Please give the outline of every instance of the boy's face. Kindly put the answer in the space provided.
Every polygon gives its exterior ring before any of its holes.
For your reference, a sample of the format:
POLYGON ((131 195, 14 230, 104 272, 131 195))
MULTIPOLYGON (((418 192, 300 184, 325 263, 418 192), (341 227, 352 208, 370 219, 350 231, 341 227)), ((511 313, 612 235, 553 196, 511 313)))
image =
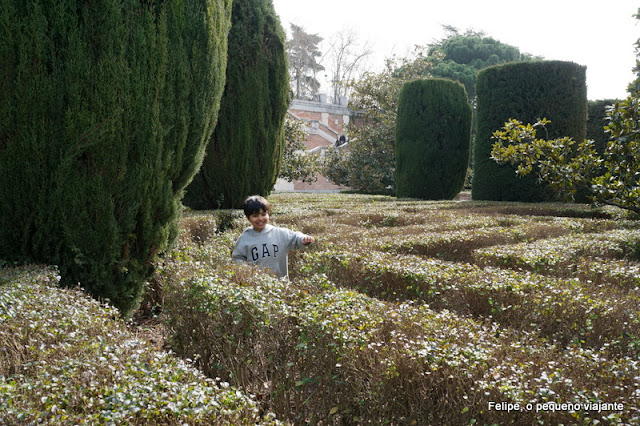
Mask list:
POLYGON ((248 219, 252 226, 255 231, 260 232, 264 229, 266 225, 269 221, 269 213, 263 210, 259 210, 261 211, 251 214, 248 219))

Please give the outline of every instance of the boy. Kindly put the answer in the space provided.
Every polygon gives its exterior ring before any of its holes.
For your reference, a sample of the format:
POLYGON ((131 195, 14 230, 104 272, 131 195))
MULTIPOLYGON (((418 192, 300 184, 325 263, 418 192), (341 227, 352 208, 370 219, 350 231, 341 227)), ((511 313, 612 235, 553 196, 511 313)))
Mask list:
POLYGON ((288 277, 288 252, 292 249, 297 249, 314 242, 314 237, 299 232, 295 232, 288 229, 273 226, 268 223, 271 210, 271 205, 266 199, 258 195, 254 195, 247 198, 244 202, 244 212, 251 225, 238 239, 232 254, 233 260, 237 262, 247 262, 270 269, 280 278, 288 277))

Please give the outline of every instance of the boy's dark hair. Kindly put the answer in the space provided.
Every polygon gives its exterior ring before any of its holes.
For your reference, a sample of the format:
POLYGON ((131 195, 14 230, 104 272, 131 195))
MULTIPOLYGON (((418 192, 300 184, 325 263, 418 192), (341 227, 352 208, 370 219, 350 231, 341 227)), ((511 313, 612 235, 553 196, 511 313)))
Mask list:
POLYGON ((243 204, 244 213, 247 218, 252 214, 257 213, 264 211, 271 214, 271 205, 264 197, 257 195, 253 195, 246 198, 243 204))

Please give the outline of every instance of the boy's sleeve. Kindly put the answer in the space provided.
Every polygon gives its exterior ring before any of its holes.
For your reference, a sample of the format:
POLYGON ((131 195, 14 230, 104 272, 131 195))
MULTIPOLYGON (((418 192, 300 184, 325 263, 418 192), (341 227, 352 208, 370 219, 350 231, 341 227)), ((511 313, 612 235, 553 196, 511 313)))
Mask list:
POLYGON ((236 242, 235 246, 232 253, 232 258, 234 261, 239 263, 247 261, 248 259, 246 255, 242 249, 241 238, 239 238, 236 242))
POLYGON ((292 249, 299 249, 303 247, 304 246, 303 241, 302 243, 304 237, 306 236, 303 232, 293 231, 289 230, 290 236, 290 240, 289 247, 292 249))

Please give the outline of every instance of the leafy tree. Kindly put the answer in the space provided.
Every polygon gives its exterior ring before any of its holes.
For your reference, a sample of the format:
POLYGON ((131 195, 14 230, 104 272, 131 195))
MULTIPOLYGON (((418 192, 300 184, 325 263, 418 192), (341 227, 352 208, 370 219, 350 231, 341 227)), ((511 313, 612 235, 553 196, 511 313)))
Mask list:
POLYGON ((166 249, 177 234, 177 223, 183 191, 201 164, 206 141, 214 127, 223 90, 231 0, 156 1, 0 0, 0 181, 0 258, 10 261, 58 264, 63 286, 81 286, 98 299, 109 300, 126 316, 136 308, 146 279, 151 275, 156 255, 166 249))
POLYGON ((394 127, 382 125, 378 126, 372 125, 367 125, 357 131, 359 139, 350 141, 348 147, 330 147, 325 153, 324 175, 333 183, 350 187, 364 193, 391 193, 395 183, 395 161, 394 150, 391 145, 395 140, 395 132, 394 127))
POLYGON ((605 128, 609 122, 608 117, 608 112, 613 104, 614 105, 616 101, 615 99, 606 99, 604 100, 588 101, 588 107, 587 130, 587 138, 594 141, 597 152, 600 154, 604 152, 606 144, 610 138, 610 134, 605 129, 605 128))
POLYGON ((395 184, 395 127, 399 92, 405 82, 427 74, 432 63, 424 59, 423 51, 418 48, 414 57, 388 59, 384 70, 379 73, 366 72, 360 80, 352 84, 352 98, 350 102, 350 108, 361 112, 361 116, 347 125, 346 130, 349 141, 348 149, 332 149, 328 150, 323 174, 335 184, 345 185, 360 191, 372 193, 385 193, 393 189, 395 184))
POLYGON ((311 99, 317 94, 320 87, 320 83, 316 77, 317 72, 322 71, 326 69, 317 61, 322 55, 319 49, 319 44, 324 39, 315 34, 307 34, 302 27, 291 24, 291 39, 287 41, 287 49, 291 87, 295 99, 311 99))
POLYGON ((611 116, 612 122, 606 128, 614 135, 602 155, 598 154, 594 141, 586 139, 580 143, 568 137, 549 139, 537 137, 537 130, 546 126, 550 122, 544 118, 533 124, 524 125, 519 121, 511 119, 501 130, 494 132, 495 141, 492 152, 492 158, 499 163, 509 163, 517 165, 516 173, 522 177, 533 173, 550 185, 560 194, 571 200, 580 189, 586 191, 594 203, 610 205, 640 213, 640 179, 638 175, 640 168, 640 139, 637 135, 640 129, 638 122, 640 115, 637 93, 631 97, 616 104, 611 116))
POLYGON ((229 49, 225 91, 221 103, 219 120, 207 148, 207 153, 200 171, 186 191, 185 204, 196 209, 239 208, 246 197, 252 194, 268 195, 276 182, 284 145, 284 120, 288 106, 288 80, 284 33, 270 0, 234 0, 231 29, 229 35, 229 49))
POLYGON ((305 144, 306 134, 300 121, 288 118, 285 121, 285 148, 283 153, 282 164, 280 170, 279 177, 289 182, 298 181, 309 183, 315 182, 321 166, 317 155, 307 153, 305 144))
POLYGON ((537 59, 528 54, 523 54, 517 47, 506 44, 487 36, 484 32, 479 32, 468 30, 462 34, 455 28, 448 26, 444 26, 448 36, 429 45, 428 56, 441 58, 435 64, 431 71, 431 75, 435 77, 449 78, 463 83, 470 99, 475 99, 475 83, 478 71, 486 67, 504 63, 537 59))

